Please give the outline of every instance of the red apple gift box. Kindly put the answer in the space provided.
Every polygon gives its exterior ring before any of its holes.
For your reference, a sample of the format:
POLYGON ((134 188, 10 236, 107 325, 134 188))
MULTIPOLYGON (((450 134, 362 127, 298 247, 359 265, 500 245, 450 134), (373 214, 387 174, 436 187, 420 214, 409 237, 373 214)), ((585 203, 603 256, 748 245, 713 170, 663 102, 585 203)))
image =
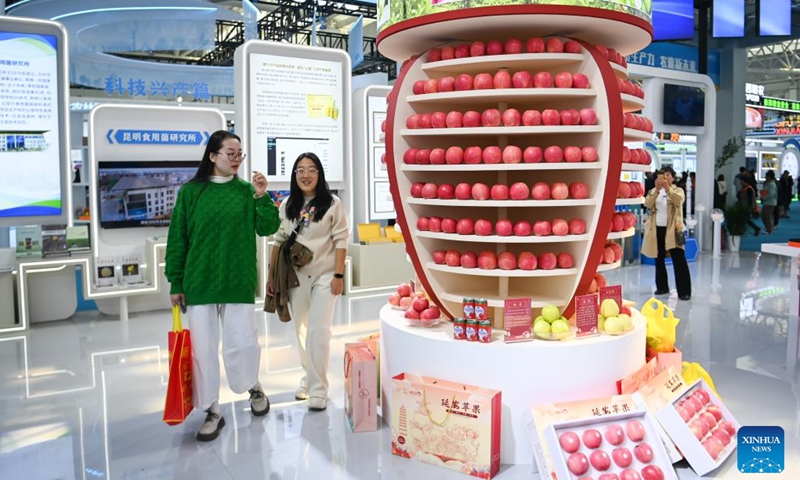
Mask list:
POLYGON ((656 413, 656 417, 698 476, 703 476, 719 467, 736 448, 736 436, 740 425, 719 398, 703 379, 698 379, 686 392, 673 402, 665 406, 656 413))
POLYGON ((603 480, 677 480, 677 476, 655 427, 655 420, 650 413, 643 411, 627 413, 553 424, 547 427, 544 433, 548 449, 552 455, 556 475, 559 480, 564 479, 581 480, 589 478, 603 480))

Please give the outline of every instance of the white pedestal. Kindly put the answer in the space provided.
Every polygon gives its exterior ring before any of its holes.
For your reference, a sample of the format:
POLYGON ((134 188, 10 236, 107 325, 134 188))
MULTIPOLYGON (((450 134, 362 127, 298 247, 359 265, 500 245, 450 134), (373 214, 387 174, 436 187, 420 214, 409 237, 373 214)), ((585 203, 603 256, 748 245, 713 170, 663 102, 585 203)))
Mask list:
POLYGON ((413 267, 407 259, 406 243, 378 243, 369 245, 351 244, 348 248, 348 255, 352 257, 353 279, 353 285, 360 288, 383 286, 391 286, 406 282, 415 276, 413 267))
POLYGON ((786 372, 790 375, 794 372, 800 355, 800 257, 800 248, 790 246, 786 243, 779 244, 762 244, 761 248, 762 252, 788 257, 791 263, 790 284, 789 296, 790 300, 787 342, 786 363, 786 372))
POLYGON ((644 317, 637 313, 634 319, 635 330, 623 336, 602 336, 564 342, 551 342, 540 340, 516 344, 505 344, 497 331, 492 343, 486 344, 453 340, 452 323, 444 322, 432 328, 408 327, 401 313, 386 305, 380 312, 381 326, 381 370, 384 420, 389 424, 390 414, 391 378, 403 372, 412 373, 501 390, 503 407, 502 418, 501 463, 506 464, 531 464, 533 454, 524 417, 526 411, 531 405, 572 401, 616 394, 616 381, 633 373, 643 365, 645 360, 646 326, 644 317))

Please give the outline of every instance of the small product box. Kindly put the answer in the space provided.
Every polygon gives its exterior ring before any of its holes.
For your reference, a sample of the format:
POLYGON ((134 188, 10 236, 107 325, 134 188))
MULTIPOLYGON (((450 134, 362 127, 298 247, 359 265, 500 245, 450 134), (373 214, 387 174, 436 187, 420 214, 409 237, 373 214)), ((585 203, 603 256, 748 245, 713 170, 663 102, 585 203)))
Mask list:
POLYGON ((659 422, 675 444, 681 451, 696 474, 701 477, 716 469, 736 450, 737 444, 736 434, 741 426, 714 392, 702 378, 688 387, 686 391, 675 400, 667 404, 657 411, 656 416, 659 422))
POLYGON ((606 474, 608 478, 633 479, 652 479, 677 480, 677 475, 665 450, 655 426, 657 420, 647 411, 636 411, 612 416, 551 424, 545 431, 545 441, 552 455, 553 463, 557 480, 571 480, 587 478, 602 478, 606 474))
MULTIPOLYGON (((682 395, 688 388, 679 372, 670 367, 666 370, 657 374, 643 385, 641 385, 633 396, 634 401, 642 408, 650 411, 658 419, 657 412, 665 406, 670 404, 682 395)), ((674 463, 684 459, 683 455, 659 421, 656 426, 669 456, 674 463)))

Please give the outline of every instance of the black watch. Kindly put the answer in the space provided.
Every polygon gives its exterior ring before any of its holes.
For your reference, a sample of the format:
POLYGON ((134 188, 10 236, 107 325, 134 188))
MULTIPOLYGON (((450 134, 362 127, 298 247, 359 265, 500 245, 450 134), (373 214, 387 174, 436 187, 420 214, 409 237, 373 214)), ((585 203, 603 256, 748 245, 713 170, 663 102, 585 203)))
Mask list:
POLYGON ((339 279, 343 279, 344 277, 344 275, 339 273, 334 273, 334 278, 339 279))

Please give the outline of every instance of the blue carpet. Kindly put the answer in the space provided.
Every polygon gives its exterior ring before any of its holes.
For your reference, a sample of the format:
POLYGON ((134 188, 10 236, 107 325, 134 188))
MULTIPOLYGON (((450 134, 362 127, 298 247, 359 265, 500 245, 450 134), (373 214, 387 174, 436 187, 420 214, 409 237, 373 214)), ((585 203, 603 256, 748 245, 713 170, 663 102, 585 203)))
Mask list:
POLYGON ((794 200, 788 213, 791 218, 784 218, 780 219, 777 229, 770 235, 766 235, 761 218, 753 219, 754 223, 762 228, 761 236, 755 237, 750 227, 746 236, 742 238, 740 250, 745 251, 760 251, 762 243, 785 243, 792 238, 800 238, 800 202, 794 200))

